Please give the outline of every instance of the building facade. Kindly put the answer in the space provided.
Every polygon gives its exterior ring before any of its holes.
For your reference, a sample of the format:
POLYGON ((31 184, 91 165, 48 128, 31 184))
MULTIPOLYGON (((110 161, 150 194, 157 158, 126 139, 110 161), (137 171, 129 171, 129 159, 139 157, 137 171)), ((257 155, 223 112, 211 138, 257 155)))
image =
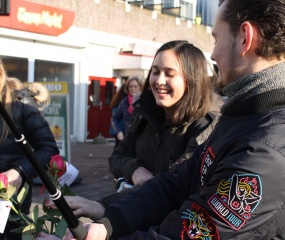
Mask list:
MULTIPOLYGON (((17 2, 17 6, 11 6, 10 16, 0 16, 0 54, 9 76, 17 77, 24 82, 41 82, 45 83, 68 82, 69 104, 69 134, 72 139, 82 142, 100 135, 108 138, 111 112, 109 105, 111 99, 116 90, 121 84, 123 79, 133 75, 145 77, 152 62, 154 54, 159 46, 166 41, 181 39, 187 40, 201 49, 209 59, 213 47, 214 41, 211 35, 212 17, 207 17, 211 24, 203 25, 203 16, 208 12, 203 9, 202 18, 202 24, 196 21, 198 5, 203 1, 193 0, 156 2, 138 1, 104 0, 72 0, 68 1, 48 0, 19 0, 10 2, 11 4, 17 2), (8 18, 13 19, 8 24, 8 18)), ((217 0, 210 0, 216 3, 217 8, 217 0)))

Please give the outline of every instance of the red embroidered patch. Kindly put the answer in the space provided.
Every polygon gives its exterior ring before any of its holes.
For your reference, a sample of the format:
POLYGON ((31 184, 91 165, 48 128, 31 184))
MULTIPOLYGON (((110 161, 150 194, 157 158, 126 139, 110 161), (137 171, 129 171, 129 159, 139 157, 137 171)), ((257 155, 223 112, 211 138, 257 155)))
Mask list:
POLYGON ((202 161, 200 173, 201 177, 201 189, 204 185, 204 183, 205 177, 207 173, 208 169, 213 163, 215 159, 215 156, 211 147, 208 147, 203 156, 203 160, 202 161))
POLYGON ((220 239, 218 231, 215 225, 212 220, 209 216, 206 210, 203 209, 198 205, 194 203, 192 206, 191 210, 187 209, 186 212, 183 212, 184 215, 181 217, 184 219, 182 223, 183 223, 183 229, 181 233, 181 238, 182 240, 187 239, 196 239, 205 240, 207 239, 218 240, 220 239))

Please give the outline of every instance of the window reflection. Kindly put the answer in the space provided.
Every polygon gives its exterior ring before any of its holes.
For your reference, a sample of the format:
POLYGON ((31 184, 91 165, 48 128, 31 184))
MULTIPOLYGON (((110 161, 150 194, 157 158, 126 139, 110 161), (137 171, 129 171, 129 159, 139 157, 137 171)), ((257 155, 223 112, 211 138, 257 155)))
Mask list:
POLYGON ((74 67, 73 64, 58 62, 39 60, 35 60, 35 81, 38 82, 49 82, 60 81, 73 82, 74 71, 74 67))
POLYGON ((114 82, 111 82, 107 81, 106 84, 105 96, 104 105, 105 105, 109 106, 112 98, 114 94, 115 90, 114 86, 114 82))
POLYGON ((28 76, 28 60, 27 58, 23 58, 6 56, 2 56, 1 58, 5 69, 9 77, 14 77, 19 79, 23 82, 27 82, 28 76))
POLYGON ((55 82, 59 81, 63 82, 67 82, 68 86, 69 98, 69 113, 70 129, 70 133, 73 134, 73 130, 72 126, 73 126, 74 104, 74 64, 58 62, 41 60, 35 60, 35 64, 34 81, 37 82, 55 82))
POLYGON ((100 102, 100 81, 98 80, 91 80, 89 83, 89 106, 91 105, 95 106, 99 106, 100 102))

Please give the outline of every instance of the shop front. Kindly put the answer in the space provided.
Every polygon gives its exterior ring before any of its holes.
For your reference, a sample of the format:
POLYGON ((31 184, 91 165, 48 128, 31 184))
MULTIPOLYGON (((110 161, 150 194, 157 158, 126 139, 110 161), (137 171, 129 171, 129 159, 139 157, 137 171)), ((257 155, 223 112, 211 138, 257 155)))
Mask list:
MULTIPOLYGON (((71 26, 76 13, 73 12, 27 1, 19 0, 11 2, 10 16, 0 16, 0 55, 9 76, 18 78, 23 82, 66 82, 68 86, 69 132, 71 140, 82 142, 92 139, 100 134, 106 138, 110 137, 109 132, 111 113, 109 103, 116 90, 121 86, 122 80, 132 75, 145 76, 153 58, 140 56, 139 64, 135 67, 131 65, 128 58, 124 58, 124 46, 133 43, 144 42, 140 40, 71 26)), ((145 44, 135 44, 137 50, 130 54, 136 57, 142 53, 136 52, 140 46, 139 51, 149 51, 145 44)))
POLYGON ((109 134, 110 125, 110 121, 112 113, 112 110, 110 106, 111 99, 116 91, 116 78, 107 78, 91 76, 90 75, 88 85, 88 100, 87 129, 88 133, 87 135, 87 139, 93 139, 96 137, 101 136, 105 138, 113 137, 109 134))

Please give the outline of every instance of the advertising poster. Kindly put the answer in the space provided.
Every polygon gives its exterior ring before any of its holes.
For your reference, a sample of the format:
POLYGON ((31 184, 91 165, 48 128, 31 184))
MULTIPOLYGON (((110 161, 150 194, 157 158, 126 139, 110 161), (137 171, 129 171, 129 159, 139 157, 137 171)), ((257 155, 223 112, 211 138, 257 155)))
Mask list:
POLYGON ((50 126, 50 128, 53 134, 60 152, 60 154, 66 161, 70 162, 70 153, 69 130, 69 123, 68 118, 69 114, 68 109, 69 105, 68 98, 68 89, 67 82, 45 82, 44 85, 49 90, 50 94, 50 102, 49 106, 44 109, 43 113, 50 126))
POLYGON ((67 159, 67 118, 66 113, 67 105, 66 96, 52 95, 51 94, 50 105, 46 108, 44 110, 44 115, 50 126, 50 128, 52 132, 57 143, 57 145, 60 151, 60 155, 65 158, 66 161, 67 159))

